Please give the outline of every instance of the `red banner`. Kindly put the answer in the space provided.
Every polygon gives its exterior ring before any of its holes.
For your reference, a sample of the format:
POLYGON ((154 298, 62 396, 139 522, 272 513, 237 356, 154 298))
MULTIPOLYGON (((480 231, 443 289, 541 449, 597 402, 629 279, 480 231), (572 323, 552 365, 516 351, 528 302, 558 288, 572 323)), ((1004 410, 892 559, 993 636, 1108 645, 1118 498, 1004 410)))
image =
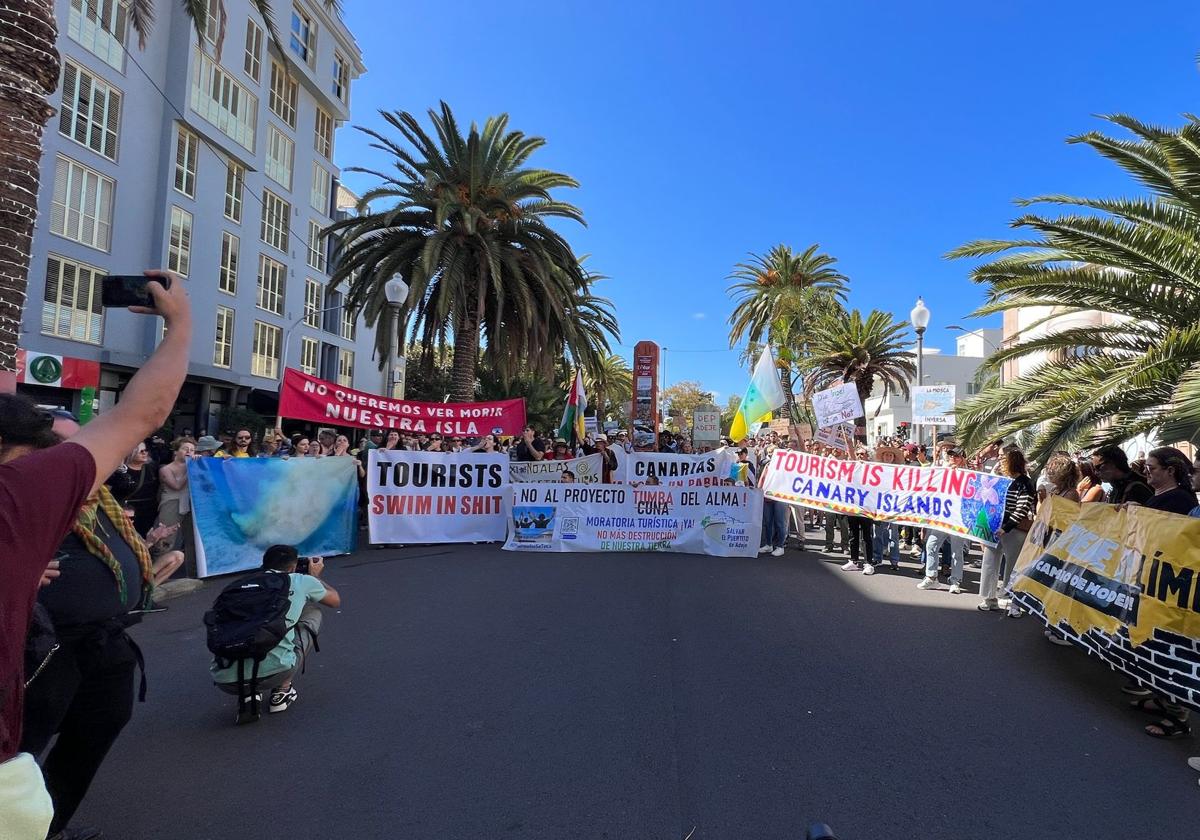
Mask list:
POLYGON ((437 433, 472 437, 493 434, 504 436, 520 436, 525 424, 525 403, 521 398, 502 401, 469 403, 431 403, 392 399, 352 389, 288 368, 284 374, 279 403, 279 416, 333 425, 394 429, 421 434, 437 433))

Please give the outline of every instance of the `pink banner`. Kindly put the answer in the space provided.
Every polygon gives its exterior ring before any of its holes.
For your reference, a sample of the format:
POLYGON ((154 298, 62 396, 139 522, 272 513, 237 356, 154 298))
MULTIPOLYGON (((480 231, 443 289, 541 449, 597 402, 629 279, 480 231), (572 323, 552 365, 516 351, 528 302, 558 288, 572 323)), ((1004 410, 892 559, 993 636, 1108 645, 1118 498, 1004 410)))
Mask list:
POLYGON ((284 374, 279 403, 279 416, 333 425, 395 429, 421 434, 437 433, 472 437, 493 434, 504 436, 519 436, 525 424, 525 406, 522 398, 492 402, 462 403, 431 403, 392 399, 352 389, 288 368, 284 374))

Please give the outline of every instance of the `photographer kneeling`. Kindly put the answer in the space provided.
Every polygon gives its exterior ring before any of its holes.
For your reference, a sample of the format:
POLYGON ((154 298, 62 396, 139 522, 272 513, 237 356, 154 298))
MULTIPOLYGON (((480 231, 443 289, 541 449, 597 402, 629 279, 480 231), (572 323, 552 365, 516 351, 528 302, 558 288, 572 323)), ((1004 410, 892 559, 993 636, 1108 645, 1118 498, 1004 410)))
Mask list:
POLYGON ((214 682, 221 690, 239 696, 238 723, 259 719, 260 691, 271 689, 269 708, 270 713, 284 712, 298 697, 293 681, 310 649, 315 646, 323 617, 318 605, 340 608, 340 597, 336 590, 319 580, 325 568, 320 557, 306 558, 302 563, 294 546, 273 545, 264 552, 262 570, 232 583, 218 596, 211 611, 205 615, 209 648, 215 655, 210 669, 214 682))

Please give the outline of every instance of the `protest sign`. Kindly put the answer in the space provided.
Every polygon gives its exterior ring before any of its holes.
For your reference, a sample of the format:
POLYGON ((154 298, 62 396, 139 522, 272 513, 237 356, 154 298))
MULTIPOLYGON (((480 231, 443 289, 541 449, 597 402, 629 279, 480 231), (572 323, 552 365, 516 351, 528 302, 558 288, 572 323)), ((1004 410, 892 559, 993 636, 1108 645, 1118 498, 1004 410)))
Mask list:
POLYGON ((581 458, 561 460, 548 460, 525 462, 513 462, 509 464, 510 477, 513 482, 536 482, 561 481, 562 473, 569 470, 574 474, 576 482, 585 484, 602 482, 602 457, 599 453, 581 458))
POLYGON ((805 441, 812 440, 814 435, 812 426, 808 423, 799 423, 796 427, 800 440, 805 441))
POLYGON ((818 429, 814 439, 816 443, 836 448, 846 452, 850 451, 854 433, 854 427, 847 424, 841 424, 831 427, 818 429))
POLYGON ((777 418, 770 421, 768 425, 768 430, 773 433, 785 437, 789 436, 791 421, 786 418, 777 418))
POLYGON ((762 486, 768 498, 817 509, 928 528, 994 545, 995 535, 1003 517, 1004 503, 1010 479, 974 471, 837 459, 789 450, 776 450, 762 486))
POLYGON ((446 543, 498 541, 505 538, 504 489, 507 484, 509 461, 507 455, 468 452, 448 453, 377 449, 371 451, 367 471, 369 535, 372 543, 446 543))
POLYGON ((706 453, 689 455, 669 453, 633 452, 620 457, 612 480, 637 485, 646 484, 672 486, 710 486, 722 484, 729 476, 729 467, 737 460, 736 453, 727 447, 706 453))
POLYGON ((1014 603, 1042 618, 1052 628, 1156 692, 1200 710, 1200 682, 1194 669, 1200 660, 1200 519, 1134 506, 1125 509, 1103 504, 1079 504, 1051 495, 1039 511, 1010 581, 1014 603))
POLYGON ((847 422, 865 416, 862 404, 855 383, 847 382, 812 394, 812 401, 817 427, 823 428, 847 422))
POLYGON ((505 550, 555 552, 673 552, 735 557, 756 557, 761 528, 762 494, 754 489, 732 487, 636 487, 617 485, 576 486, 560 484, 528 484, 511 486, 512 502, 505 550))
POLYGON ((956 419, 954 414, 956 385, 924 385, 912 387, 912 411, 914 423, 924 425, 941 425, 952 426, 956 424, 956 419))
POLYGON ((404 432, 475 437, 491 434, 503 436, 519 436, 525 424, 524 399, 471 403, 432 403, 398 400, 352 389, 288 368, 285 372, 280 393, 279 416, 344 426, 397 429, 404 432))
POLYGON ((261 567, 264 549, 276 544, 294 545, 302 556, 346 554, 356 550, 358 499, 357 464, 351 457, 330 457, 317 459, 231 459, 204 458, 187 461, 196 547, 197 573, 200 578, 261 567))
POLYGON ((705 405, 696 408, 693 412, 692 440, 694 445, 705 444, 716 444, 720 439, 721 413, 715 406, 705 405))

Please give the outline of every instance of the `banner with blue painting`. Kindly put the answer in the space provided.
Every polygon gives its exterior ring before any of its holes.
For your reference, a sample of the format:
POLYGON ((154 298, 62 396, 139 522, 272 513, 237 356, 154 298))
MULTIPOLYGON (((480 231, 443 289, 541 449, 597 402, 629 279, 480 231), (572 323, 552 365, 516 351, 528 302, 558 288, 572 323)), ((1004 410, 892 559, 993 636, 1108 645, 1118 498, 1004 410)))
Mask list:
POLYGON ((931 529, 971 539, 987 545, 994 545, 1003 515, 1005 499, 1011 480, 1001 476, 950 467, 925 467, 831 458, 789 450, 776 450, 760 485, 767 498, 805 507, 931 529))
POLYGON ((356 546, 358 489, 356 459, 330 456, 326 458, 276 459, 272 458, 228 459, 203 458, 189 461, 188 468, 196 543, 198 576, 207 577, 260 567, 264 549, 275 544, 295 545, 302 556, 329 556, 353 552, 356 546))

